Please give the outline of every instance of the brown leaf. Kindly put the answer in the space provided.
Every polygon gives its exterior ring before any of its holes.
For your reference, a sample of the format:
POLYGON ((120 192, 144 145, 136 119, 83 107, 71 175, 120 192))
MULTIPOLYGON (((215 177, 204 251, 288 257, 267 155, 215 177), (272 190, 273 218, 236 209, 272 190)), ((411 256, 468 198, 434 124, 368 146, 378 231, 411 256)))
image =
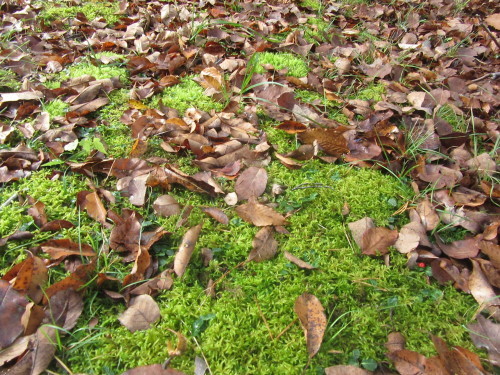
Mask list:
POLYGON ((275 153, 275 155, 281 163, 285 166, 290 169, 298 169, 302 168, 302 164, 299 163, 290 158, 285 156, 278 153, 275 153))
POLYGON ((349 148, 347 146, 347 141, 342 134, 348 129, 343 127, 336 128, 332 128, 324 129, 320 128, 314 129, 310 129, 297 135, 300 141, 306 144, 312 144, 316 141, 322 150, 329 155, 336 156, 338 157, 349 152, 349 148))
POLYGON ((406 254, 416 249, 420 242, 420 234, 421 224, 416 222, 410 222, 402 227, 399 233, 398 239, 394 245, 397 250, 402 254, 406 254))
POLYGON ((201 210, 208 215, 220 223, 226 225, 229 223, 229 219, 225 213, 221 210, 215 207, 202 207, 201 210))
POLYGON ((353 238, 356 244, 361 248, 362 246, 362 242, 363 234, 370 228, 374 228, 374 223, 372 219, 368 217, 366 217, 354 222, 348 223, 348 226, 351 232, 353 238))
POLYGON ((54 240, 50 240, 41 244, 40 243, 41 250, 50 255, 51 259, 57 260, 61 260, 69 256, 75 255, 82 256, 88 256, 92 257, 97 255, 96 254, 90 245, 81 243, 79 244, 74 242, 69 239, 58 239, 54 240))
POLYGON ((146 330, 150 328, 152 324, 159 320, 161 316, 160 310, 157 304, 150 295, 145 294, 132 298, 129 307, 118 318, 120 323, 133 332, 140 330, 146 330))
POLYGON ((500 269, 500 245, 498 245, 490 241, 481 241, 479 245, 481 249, 481 251, 489 257, 493 265, 498 269, 500 269))
POLYGON ((14 280, 12 285, 14 289, 23 294, 25 294, 36 303, 40 302, 43 295, 41 288, 44 286, 48 279, 48 272, 43 260, 35 256, 31 256, 22 262, 14 280))
POLYGON ((444 244, 441 240, 438 235, 434 236, 439 247, 444 253, 450 257, 457 259, 463 259, 472 258, 477 256, 479 252, 479 238, 468 238, 464 240, 453 241, 452 243, 448 244, 444 244))
POLYGON ((243 172, 236 181, 235 188, 239 200, 245 200, 251 197, 258 197, 265 191, 268 179, 267 173, 264 168, 250 167, 243 172))
POLYGON ((495 323, 479 314, 477 317, 477 323, 467 325, 470 331, 471 338, 477 348, 485 348, 488 352, 488 357, 492 364, 496 366, 500 366, 500 324, 495 323))
POLYGON ((175 348, 173 346, 171 342, 167 341, 168 354, 171 357, 181 356, 187 349, 187 339, 182 333, 169 329, 168 330, 173 333, 177 336, 177 344, 175 348))
POLYGON ((72 223, 66 220, 53 220, 43 225, 40 229, 41 232, 54 232, 58 231, 62 229, 69 229, 74 227, 76 226, 72 223))
POLYGON ((89 216, 95 220, 101 223, 105 223, 106 219, 107 212, 97 192, 82 191, 77 194, 77 204, 81 209, 86 210, 89 216))
POLYGON ((284 131, 289 134, 294 134, 301 133, 307 130, 308 128, 307 126, 299 122, 293 121, 285 121, 275 127, 277 128, 284 131))
POLYGON ((427 231, 434 230, 437 225, 438 225, 440 221, 439 217, 436 212, 430 201, 426 197, 426 199, 420 202, 419 203, 416 209, 420 217, 422 223, 425 227, 427 231))
POLYGON ((189 229, 184 236, 174 260, 174 271, 178 277, 181 277, 184 273, 188 265, 194 250, 197 241, 202 228, 202 223, 201 223, 189 229))
POLYGON ((67 289, 58 292, 51 297, 48 304, 48 310, 46 311, 46 315, 50 320, 51 324, 58 326, 66 330, 71 330, 76 325, 77 321, 81 314, 84 306, 82 296, 73 290, 67 289))
POLYGON ((239 206, 235 208, 236 213, 245 221, 257 226, 282 225, 286 225, 286 221, 284 217, 273 209, 269 207, 259 203, 254 200, 252 200, 247 203, 239 206))
POLYGON ((173 284, 173 280, 171 274, 173 270, 169 269, 162 272, 154 278, 147 281, 131 290, 130 291, 130 295, 137 295, 148 294, 152 296, 156 295, 159 291, 163 290, 167 290, 171 288, 173 284))
POLYGON ((375 256, 380 255, 385 255, 389 251, 388 247, 394 245, 398 238, 398 230, 392 230, 382 227, 376 227, 374 228, 370 228, 363 234, 362 243, 362 253, 366 255, 371 255, 375 256))
POLYGON ((144 279, 145 274, 149 267, 151 263, 151 257, 146 246, 141 246, 136 256, 133 268, 130 274, 125 277, 123 281, 123 286, 128 286, 126 285, 132 284, 144 279))
POLYGON ((172 197, 168 195, 161 195, 155 200, 153 204, 153 208, 156 214, 160 216, 167 217, 179 214, 181 210, 179 203, 172 197))
MULTIPOLYGON (((47 223, 47 217, 45 211, 45 206, 42 202, 38 201, 35 202, 31 204, 33 204, 28 210, 28 215, 32 216, 36 225, 39 227, 41 227, 47 223)), ((33 198, 29 197, 28 196, 28 201, 33 201, 33 198)))
POLYGON ((473 259, 471 259, 473 270, 470 276, 469 281, 469 285, 470 291, 472 295, 481 306, 486 307, 494 305, 500 305, 500 299, 491 286, 481 269, 481 267, 477 261, 473 259))
POLYGON ((0 350, 9 347, 24 331, 24 327, 21 322, 26 307, 28 303, 27 299, 15 290, 12 287, 9 283, 3 280, 0 280, 0 320, 2 323, 2 328, 0 331, 0 350))
POLYGON ((389 353, 396 352, 405 348, 406 342, 406 341, 403 335, 399 332, 391 332, 388 336, 388 340, 385 346, 388 349, 389 353))
POLYGON ((140 366, 122 373, 121 375, 187 375, 180 371, 171 368, 163 369, 162 364, 155 364, 151 365, 140 366))
POLYGON ((132 253, 134 258, 139 249, 139 243, 141 228, 142 217, 137 212, 127 209, 122 209, 122 217, 117 216, 111 219, 115 222, 115 227, 112 229, 109 240, 110 244, 110 248, 119 252, 128 252, 132 253))
POLYGON ((30 342, 33 338, 33 336, 24 336, 20 337, 11 345, 6 348, 0 352, 0 368, 7 362, 9 362, 14 359, 18 357, 26 351, 30 342))
POLYGON ((445 368, 452 374, 477 375, 484 375, 484 370, 481 365, 479 357, 473 353, 468 351, 464 348, 456 347, 450 350, 444 340, 436 336, 432 335, 432 340, 440 358, 445 368))
POLYGON ((270 226, 266 226, 258 231, 253 240, 252 243, 253 248, 248 257, 249 261, 261 262, 272 258, 276 254, 278 243, 274 238, 274 229, 270 226))
POLYGON ((404 349, 388 353, 387 357, 392 360, 397 371, 402 375, 411 375, 424 374, 426 359, 424 356, 416 352, 404 349))
POLYGON ((311 294, 304 293, 296 299, 294 309, 301 323, 306 338, 306 342, 309 358, 312 358, 319 350, 322 343, 324 333, 327 325, 327 321, 323 307, 318 298, 311 294))
POLYGON ((368 375, 373 374, 373 372, 366 370, 363 369, 359 367, 350 365, 339 365, 330 367, 324 369, 325 373, 325 375, 368 375))
POLYGON ((286 251, 284 253, 285 258, 299 267, 299 268, 312 270, 317 268, 308 263, 296 257, 290 253, 286 251))
POLYGON ((490 26, 500 31, 500 13, 494 13, 485 18, 485 23, 490 26))
POLYGON ((75 271, 65 278, 53 284, 45 290, 44 301, 42 302, 46 303, 54 295, 60 291, 70 289, 77 291, 87 283, 95 269, 95 258, 91 263, 85 264, 80 265, 75 271))

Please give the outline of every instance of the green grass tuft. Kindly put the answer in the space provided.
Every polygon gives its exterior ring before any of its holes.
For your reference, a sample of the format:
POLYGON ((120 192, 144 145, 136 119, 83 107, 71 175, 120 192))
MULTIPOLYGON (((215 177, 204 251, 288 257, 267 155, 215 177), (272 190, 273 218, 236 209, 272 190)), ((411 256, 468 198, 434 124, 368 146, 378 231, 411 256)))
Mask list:
POLYGON ((104 18, 108 24, 115 24, 121 17, 115 13, 119 10, 119 4, 115 2, 111 2, 95 0, 83 3, 81 6, 66 6, 63 1, 55 1, 41 2, 43 9, 39 15, 39 17, 48 23, 55 21, 62 21, 68 18, 74 18, 79 12, 83 13, 88 20, 92 21, 98 18, 104 18))

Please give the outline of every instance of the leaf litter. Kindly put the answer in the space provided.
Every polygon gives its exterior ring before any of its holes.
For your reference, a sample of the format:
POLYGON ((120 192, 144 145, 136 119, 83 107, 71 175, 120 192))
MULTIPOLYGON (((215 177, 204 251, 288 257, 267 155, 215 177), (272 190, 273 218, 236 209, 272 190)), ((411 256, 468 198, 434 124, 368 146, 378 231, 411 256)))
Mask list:
MULTIPOLYGON (((75 195, 75 205, 109 232, 109 248, 123 255, 124 262, 134 263, 131 273, 122 278, 123 297, 129 306, 119 320, 131 330, 146 329, 161 317, 153 296, 175 284, 171 274, 181 277, 187 270, 203 224, 188 229, 169 268, 161 271, 151 248, 170 232, 158 227, 143 231, 144 221, 139 213, 127 207, 115 213, 115 197, 106 189, 112 189, 137 207, 144 207, 153 191, 171 192, 176 186, 215 198, 225 193, 229 206, 248 199, 233 210, 243 220, 261 228, 254 237, 248 261, 269 261, 276 255, 279 245, 274 232, 286 233, 287 218, 261 198, 268 187, 267 167, 273 157, 290 169, 301 169, 300 161, 318 158, 327 163, 339 160, 361 167, 378 168, 411 180, 416 196, 410 211, 410 222, 401 228, 376 227, 370 217, 348 223, 353 239, 365 256, 388 255, 392 246, 408 257, 408 266, 429 265, 438 283, 450 282, 473 297, 489 316, 477 315, 477 324, 470 324, 474 344, 487 349, 491 363, 498 365, 498 346, 494 334, 500 318, 498 235, 498 92, 499 8, 477 0, 470 1, 461 9, 446 1, 421 2, 416 9, 409 3, 367 5, 325 4, 322 15, 330 20, 338 35, 310 43, 299 27, 311 12, 307 5, 284 1, 258 1, 262 21, 251 20, 246 12, 236 13, 225 4, 201 1, 199 12, 192 16, 201 20, 199 34, 190 36, 185 4, 164 4, 160 2, 121 3, 115 26, 80 15, 68 18, 67 28, 59 21, 47 25, 37 15, 38 5, 23 1, 0 5, 2 34, 17 36, 3 39, 0 68, 14 72, 21 85, 18 91, 2 85, 0 96, 0 183, 4 185, 28 178, 43 167, 64 166, 81 176, 96 178, 96 185, 75 195), (129 157, 108 157, 100 140, 78 161, 70 156, 84 142, 89 129, 96 129, 96 139, 100 139, 94 114, 110 105, 110 96, 123 88, 126 82, 118 77, 100 79, 89 75, 63 79, 57 89, 49 85, 43 71, 56 74, 84 57, 90 51, 114 51, 124 55, 131 86, 129 107, 120 117, 135 143, 129 157), (161 103, 154 109, 145 104, 147 99, 176 84, 187 74, 193 74, 207 96, 225 103, 224 110, 207 112, 189 107, 183 114, 161 103), (285 71, 266 64, 263 73, 249 74, 252 53, 267 51, 289 51, 309 58, 309 74, 299 79, 285 71), (291 134, 301 143, 292 153, 274 152, 255 116, 257 103, 278 124, 274 129, 291 134), (188 175, 165 158, 146 157, 149 143, 159 140, 166 153, 194 156, 193 163, 204 172, 188 175), (310 90, 339 105, 347 121, 342 124, 327 117, 325 108, 302 101, 293 93, 299 88, 310 90), (376 81, 386 89, 382 97, 351 98, 350 90, 361 82, 366 86, 376 81), (441 222, 453 228, 461 227, 472 233, 466 238, 445 243, 436 229, 441 222), (67 105, 67 112, 55 117, 40 107, 40 101, 49 104, 57 100, 67 105), (210 23, 231 13, 238 26, 212 28, 210 23), (215 178, 235 179, 234 191, 224 191, 215 178), (360 39, 359 27, 378 37, 377 41, 360 39), (404 10, 409 12, 405 28, 395 25, 404 10), (282 42, 271 37, 284 30, 292 30, 282 42), (464 119, 465 126, 452 125, 452 117, 464 119), (31 30, 37 29, 42 37, 35 42, 31 30)), ((25 260, 13 265, 2 278, 0 299, 2 366, 12 372, 37 374, 45 371, 55 353, 55 326, 71 331, 81 313, 85 290, 96 276, 96 256, 101 249, 60 236, 34 246, 25 260), (70 274, 48 286, 48 273, 64 264, 70 274)), ((389 349, 388 356, 399 373, 486 373, 476 355, 461 347, 450 349, 440 337, 432 337, 438 356, 429 358, 403 348, 389 349)), ((296 299, 295 309, 305 333, 307 350, 311 358, 319 351, 327 323, 323 305, 313 294, 304 293, 296 299)), ((50 220, 43 202, 17 197, 30 203, 27 213, 41 231, 61 232, 76 225, 66 220, 50 220)), ((180 205, 172 195, 160 195, 151 206, 157 215, 168 217, 183 214, 178 226, 184 226, 193 207, 180 205)), ((217 207, 202 207, 203 212, 216 221, 228 226, 229 216, 217 207)), ((0 245, 34 236, 29 230, 3 234, 0 245)), ((345 366, 325 369, 326 373, 370 373, 345 366)), ((313 269, 310 264, 285 251, 285 257, 300 268, 313 269)), ((151 364, 149 370, 167 374, 181 372, 151 364)), ((102 273, 103 284, 114 279, 102 273)), ((241 3, 242 10, 251 10, 250 4, 241 3)), ((143 373, 138 368, 126 373, 143 373)))

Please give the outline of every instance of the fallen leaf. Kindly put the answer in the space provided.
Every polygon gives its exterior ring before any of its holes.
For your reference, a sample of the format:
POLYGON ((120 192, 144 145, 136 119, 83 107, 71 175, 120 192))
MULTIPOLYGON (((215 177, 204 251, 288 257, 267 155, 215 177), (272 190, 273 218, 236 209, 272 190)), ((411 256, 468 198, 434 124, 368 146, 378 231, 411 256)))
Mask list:
POLYGON ((372 256, 385 255, 389 251, 388 247, 393 246, 396 242, 398 238, 398 230, 392 230, 382 227, 376 227, 367 229, 362 238, 362 253, 366 255, 374 255, 372 256))
POLYGON ((402 227, 400 231, 396 242, 394 245, 397 250, 402 254, 406 254, 416 249, 420 242, 420 235, 419 230, 422 224, 414 222, 410 222, 402 227))
POLYGON ((369 375, 373 374, 373 372, 366 370, 363 369, 359 367, 350 365, 339 365, 330 367, 324 369, 325 373, 325 375, 369 375))
POLYGON ((494 13, 485 18, 485 23, 490 26, 500 31, 500 13, 494 13))
POLYGON ((87 256, 91 257, 96 256, 96 254, 90 245, 82 243, 76 243, 68 239, 57 239, 55 240, 50 240, 40 244, 42 251, 48 254, 52 259, 57 260, 61 260, 69 256, 75 255, 82 256, 87 256))
POLYGON ((500 324, 495 323, 491 320, 487 319, 480 314, 477 317, 477 323, 470 324, 467 326, 470 331, 470 336, 476 347, 481 348, 485 348, 488 352, 488 357, 492 364, 496 366, 500 366, 500 324))
POLYGON ((444 244, 439 237, 439 235, 435 235, 436 242, 439 247, 444 253, 450 257, 458 259, 463 259, 472 258, 477 256, 479 252, 479 238, 468 238, 464 240, 453 241, 452 243, 448 244, 444 244))
POLYGON ((41 258, 34 256, 29 256, 26 260, 21 263, 15 278, 12 283, 12 287, 20 293, 25 295, 38 304, 43 296, 42 288, 48 280, 48 271, 43 260, 41 258))
POLYGON ((417 206, 416 210, 420 217, 422 223, 425 227, 427 231, 434 230, 440 221, 439 217, 435 210, 430 201, 426 197, 426 199, 420 202, 417 206))
POLYGON ((83 310, 84 306, 82 296, 73 290, 68 289, 57 292, 50 298, 46 315, 50 318, 51 324, 55 325, 69 331, 75 326, 83 310))
POLYGON ((316 141, 322 150, 329 155, 336 156, 340 156, 349 152, 349 148, 347 146, 347 141, 342 134, 348 129, 344 127, 334 128, 324 129, 320 128, 314 129, 310 129, 298 134, 298 139, 302 142, 308 144, 312 144, 316 141))
POLYGON ((28 336, 24 336, 20 337, 12 344, 4 349, 0 351, 0 367, 4 365, 5 363, 10 361, 18 357, 26 351, 30 342, 33 339, 32 334, 28 336))
POLYGON ((469 279, 469 285, 470 291, 475 300, 483 307, 487 308, 487 307, 495 305, 500 305, 500 298, 495 292, 490 284, 486 278, 479 264, 475 259, 471 259, 473 269, 469 279))
POLYGON ((252 200, 247 203, 239 206, 235 208, 236 213, 245 221, 257 226, 266 226, 273 225, 275 226, 286 225, 286 221, 284 217, 273 209, 258 202, 254 200, 252 200))
POLYGON ((285 121, 275 127, 277 128, 284 131, 289 134, 294 134, 301 133, 307 130, 308 128, 307 126, 299 122, 293 121, 285 121))
POLYGON ((174 270, 177 276, 180 277, 183 275, 188 265, 194 250, 197 241, 202 228, 202 224, 201 223, 191 228, 185 234, 177 252, 175 256, 174 263, 174 270))
POLYGON ((396 352, 400 350, 405 349, 406 341, 406 340, 403 335, 399 332, 390 332, 388 336, 388 340, 385 346, 388 349, 389 353, 396 352))
POLYGON ((258 197, 265 191, 268 179, 267 173, 264 168, 250 167, 243 172, 239 177, 236 182, 235 187, 235 191, 237 194, 239 200, 246 200, 252 197, 258 197))
POLYGON ((177 201, 172 197, 168 195, 161 195, 155 200, 153 204, 153 208, 156 214, 160 216, 167 217, 177 215, 181 212, 181 207, 177 201))
POLYGON ((400 375, 410 375, 425 374, 426 357, 416 352, 405 349, 387 353, 387 357, 393 361, 396 369, 400 375))
POLYGON ((305 334, 307 349, 309 354, 309 358, 311 358, 319 351, 327 325, 327 321, 323 307, 318 298, 311 294, 304 293, 296 299, 294 309, 300 321, 305 334))
POLYGON ((105 223, 106 219, 107 212, 97 192, 82 191, 77 194, 77 204, 81 209, 85 210, 90 217, 97 221, 101 223, 105 223))
POLYGON ((310 264, 296 257, 290 253, 286 251, 284 253, 285 258, 296 265, 300 268, 304 269, 308 269, 311 270, 317 268, 310 264))
POLYGON ((270 259, 275 256, 278 247, 278 243, 274 237, 274 229, 270 226, 266 226, 258 231, 253 240, 252 243, 253 248, 248 257, 249 261, 261 262, 270 259))
POLYGON ((366 217, 354 222, 348 223, 348 226, 351 232, 353 238, 356 244, 361 248, 362 246, 362 241, 363 235, 369 228, 373 228, 375 227, 374 223, 372 219, 368 217, 366 217))
POLYGON ((150 295, 145 294, 132 298, 128 307, 118 318, 121 324, 133 332, 140 330, 146 330, 150 328, 152 324, 159 320, 161 316, 160 310, 157 304, 150 295))
POLYGON ((177 336, 177 344, 175 348, 173 346, 171 342, 167 340, 167 348, 169 356, 172 357, 181 356, 187 349, 187 339, 182 333, 169 329, 168 330, 173 333, 177 336))
POLYGON ((201 210, 208 215, 220 223, 226 225, 229 223, 229 219, 225 213, 221 210, 215 207, 202 207, 201 210))
POLYGON ((2 323, 2 328, 0 331, 0 350, 8 347, 15 342, 15 341, 24 331, 24 327, 21 323, 21 320, 26 308, 28 301, 27 299, 15 290, 12 287, 9 283, 3 280, 0 280, 0 320, 2 323))

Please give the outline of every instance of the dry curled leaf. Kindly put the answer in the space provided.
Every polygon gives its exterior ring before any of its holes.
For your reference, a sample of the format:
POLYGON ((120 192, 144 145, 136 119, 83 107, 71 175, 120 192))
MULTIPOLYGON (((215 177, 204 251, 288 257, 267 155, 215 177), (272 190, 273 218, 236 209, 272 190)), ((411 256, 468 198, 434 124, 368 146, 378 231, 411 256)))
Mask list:
POLYGON ((304 269, 308 269, 311 270, 317 268, 297 257, 286 251, 284 253, 285 258, 296 265, 300 268, 304 269))
POLYGON ((304 293, 296 299, 294 309, 301 323, 306 339, 306 344, 310 359, 318 352, 322 343, 324 333, 325 333, 327 322, 323 307, 318 298, 313 295, 308 293, 304 293))
POLYGON ((245 200, 251 197, 259 197, 265 190, 267 184, 268 178, 267 173, 264 168, 250 167, 243 172, 239 177, 236 182, 235 187, 235 191, 238 197, 238 200, 245 200))
POLYGON ((247 203, 239 206, 235 208, 236 213, 245 221, 257 226, 268 226, 272 225, 277 226, 286 224, 286 221, 284 217, 273 209, 254 200, 252 200, 247 203))
POLYGON ((174 260, 174 271, 178 277, 181 277, 184 273, 188 265, 192 255, 202 227, 201 223, 189 229, 184 236, 174 260))

